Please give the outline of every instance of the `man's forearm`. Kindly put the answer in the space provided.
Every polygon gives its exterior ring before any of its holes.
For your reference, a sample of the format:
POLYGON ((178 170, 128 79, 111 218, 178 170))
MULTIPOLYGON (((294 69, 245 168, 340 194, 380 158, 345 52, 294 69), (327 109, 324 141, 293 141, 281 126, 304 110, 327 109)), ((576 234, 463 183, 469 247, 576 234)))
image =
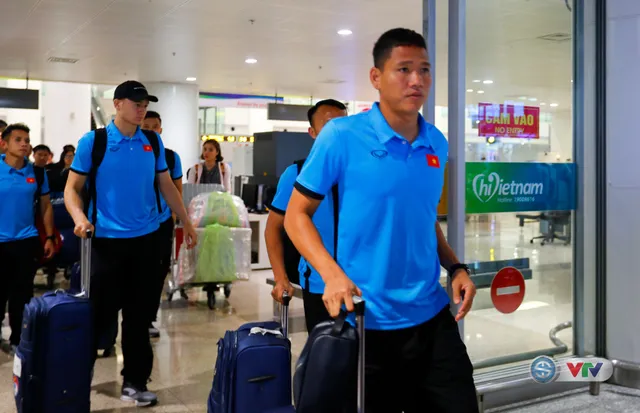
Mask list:
POLYGON ((284 218, 273 215, 275 212, 270 212, 265 231, 265 240, 269 259, 274 275, 275 281, 280 281, 288 279, 284 262, 284 248, 282 239, 284 227, 283 222, 284 218))
POLYGON ((43 206, 42 214, 43 218, 43 223, 45 230, 47 236, 52 236, 54 233, 54 222, 53 211, 52 206, 50 202, 46 202, 43 206))
POLYGON ((188 215, 181 196, 178 190, 175 186, 172 181, 169 180, 169 185, 163 182, 161 184, 160 188, 163 196, 166 202, 169 207, 177 216, 181 222, 185 223, 190 222, 188 215))
POLYGON ((457 257, 455 253, 449 244, 438 222, 436 222, 437 247, 438 255, 441 264, 444 268, 448 270, 452 266, 460 262, 457 257))
POLYGON ((341 269, 327 250, 324 245, 316 227, 313 223, 312 218, 304 212, 288 212, 285 218, 285 228, 296 248, 306 260, 320 275, 324 282, 335 276, 343 273, 341 269))
POLYGON ((71 216, 75 224, 77 224, 87 219, 84 210, 83 202, 80 196, 76 190, 72 188, 66 188, 64 192, 64 200, 65 206, 67 210, 71 216))

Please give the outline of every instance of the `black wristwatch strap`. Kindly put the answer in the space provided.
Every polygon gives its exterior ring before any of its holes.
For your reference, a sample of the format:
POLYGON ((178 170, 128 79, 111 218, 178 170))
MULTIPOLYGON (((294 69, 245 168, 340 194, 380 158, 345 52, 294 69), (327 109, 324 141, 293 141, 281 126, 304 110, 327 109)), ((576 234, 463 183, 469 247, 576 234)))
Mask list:
POLYGON ((449 276, 451 276, 457 271, 461 269, 466 271, 469 275, 470 273, 470 269, 468 265, 462 263, 458 263, 451 266, 448 271, 449 276))
POLYGON ((55 241, 56 238, 55 235, 49 235, 51 236, 47 236, 46 239, 48 240, 55 241))

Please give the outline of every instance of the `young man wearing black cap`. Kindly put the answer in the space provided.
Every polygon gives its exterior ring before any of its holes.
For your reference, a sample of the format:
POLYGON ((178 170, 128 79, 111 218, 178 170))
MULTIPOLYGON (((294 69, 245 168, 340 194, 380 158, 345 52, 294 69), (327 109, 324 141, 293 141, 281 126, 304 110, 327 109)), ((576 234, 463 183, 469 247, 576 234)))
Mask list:
POLYGON ((91 300, 94 308, 95 343, 101 332, 106 331, 113 316, 122 308, 122 349, 124 358, 122 399, 135 402, 137 406, 154 406, 158 397, 146 387, 153 367, 153 353, 148 332, 149 309, 157 298, 149 287, 157 277, 159 262, 157 258, 157 231, 159 227, 160 194, 183 223, 187 245, 192 248, 197 241, 197 235, 190 221, 180 195, 169 175, 162 140, 156 133, 143 132, 140 126, 144 120, 149 102, 158 102, 157 98, 148 94, 143 84, 128 80, 117 87, 114 94, 115 120, 103 130, 90 131, 80 140, 65 189, 65 203, 76 225, 75 234, 85 238, 88 230, 93 232, 91 300), (84 188, 88 181, 88 212, 84 209, 84 188))

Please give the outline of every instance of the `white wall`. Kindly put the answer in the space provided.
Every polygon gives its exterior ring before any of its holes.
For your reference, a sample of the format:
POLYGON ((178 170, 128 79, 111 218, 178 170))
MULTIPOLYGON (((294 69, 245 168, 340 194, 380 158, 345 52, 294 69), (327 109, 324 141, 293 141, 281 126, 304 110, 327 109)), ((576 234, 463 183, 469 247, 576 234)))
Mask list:
POLYGON ((87 84, 80 84, 56 82, 43 82, 41 89, 41 109, 43 124, 43 141, 54 153, 54 160, 58 160, 63 147, 68 144, 76 146, 79 139, 91 129, 91 86, 87 84))
MULTIPOLYGON (((67 144, 76 145, 81 136, 90 130, 91 89, 90 85, 54 82, 28 81, 29 89, 39 90, 39 109, 30 110, 26 109, 10 109, 0 108, 0 118, 9 123, 25 123, 31 130, 30 134, 32 146, 43 143, 49 146, 54 153, 54 159, 58 159, 63 146, 67 144)), ((0 87, 19 88, 25 88, 26 80, 9 79, 0 81, 0 87)))

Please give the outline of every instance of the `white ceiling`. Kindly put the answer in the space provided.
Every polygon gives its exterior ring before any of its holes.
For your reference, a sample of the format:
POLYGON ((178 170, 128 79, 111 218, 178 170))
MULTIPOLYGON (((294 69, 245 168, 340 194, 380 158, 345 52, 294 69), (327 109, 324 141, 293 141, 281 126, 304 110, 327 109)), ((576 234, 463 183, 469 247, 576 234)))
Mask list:
MULTIPOLYGON (((103 84, 116 84, 127 79, 146 81, 182 82, 194 75, 202 91, 330 97, 353 100, 374 100, 376 96, 368 81, 372 44, 383 31, 400 26, 422 30, 421 0, 21 0, 2 0, 0 32, 0 76, 37 79, 103 84), (76 64, 51 63, 46 60, 51 56, 80 59, 76 64), (335 33, 342 28, 352 29, 353 36, 341 37, 335 33), (259 61, 253 66, 243 62, 249 56, 259 61), (344 81, 338 85, 325 82, 334 80, 344 81)), ((516 99, 520 96, 532 96, 549 103, 555 101, 561 105, 557 109, 568 108, 571 103, 571 42, 555 43, 536 39, 551 32, 571 33, 571 16, 563 0, 467 0, 467 86, 476 88, 471 79, 492 79, 495 84, 483 86, 485 95, 469 94, 468 102, 516 99)), ((436 0, 438 10, 436 60, 437 103, 445 106, 447 101, 447 0, 436 0)))

